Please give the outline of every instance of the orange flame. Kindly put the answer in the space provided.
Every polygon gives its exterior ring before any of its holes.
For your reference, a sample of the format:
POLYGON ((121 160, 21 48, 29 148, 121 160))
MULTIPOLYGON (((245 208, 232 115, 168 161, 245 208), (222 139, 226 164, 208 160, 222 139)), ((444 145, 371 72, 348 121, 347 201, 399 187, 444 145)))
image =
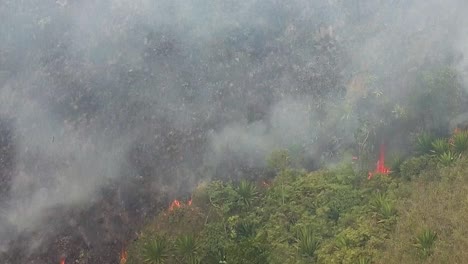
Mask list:
POLYGON ((120 254, 120 264, 126 264, 128 255, 127 251, 124 249, 123 248, 120 254))
MULTIPOLYGON (((183 204, 183 203, 176 199, 170 204, 170 205, 168 210, 171 211, 175 210, 173 209, 179 208, 186 205, 183 204)), ((191 206, 192 204, 192 199, 189 199, 186 204, 187 206, 191 206)))
POLYGON ((173 211, 176 208, 180 208, 181 206, 181 204, 179 200, 175 199, 171 204, 169 207, 169 211, 173 211))
POLYGON ((60 261, 60 264, 65 264, 65 259, 63 256, 60 261))
POLYGON ((379 159, 377 163, 376 170, 373 172, 369 172, 368 174, 368 178, 369 180, 372 179, 373 175, 376 174, 389 174, 390 172, 390 168, 386 167, 385 164, 385 148, 384 144, 381 144, 380 148, 380 152, 379 159))

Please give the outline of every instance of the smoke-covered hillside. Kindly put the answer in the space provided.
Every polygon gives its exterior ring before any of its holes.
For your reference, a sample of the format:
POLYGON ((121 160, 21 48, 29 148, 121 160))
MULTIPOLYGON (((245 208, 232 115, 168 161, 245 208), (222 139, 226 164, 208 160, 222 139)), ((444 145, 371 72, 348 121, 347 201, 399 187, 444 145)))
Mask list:
POLYGON ((414 135, 424 130, 440 135, 448 135, 452 127, 467 121, 463 114, 468 110, 466 95, 466 4, 463 0, 431 1, 332 0, 326 1, 227 0, 168 1, 132 0, 46 0, 1 0, 0 5, 0 237, 0 252, 7 263, 52 263, 64 255, 76 258, 81 254, 90 254, 85 263, 115 263, 121 248, 126 245, 147 217, 166 207, 171 198, 186 195, 200 180, 254 178, 266 174, 266 157, 275 150, 287 149, 296 156, 296 166, 311 170, 336 162, 349 155, 364 157, 375 153, 374 147, 383 139, 392 148, 407 152, 414 135))

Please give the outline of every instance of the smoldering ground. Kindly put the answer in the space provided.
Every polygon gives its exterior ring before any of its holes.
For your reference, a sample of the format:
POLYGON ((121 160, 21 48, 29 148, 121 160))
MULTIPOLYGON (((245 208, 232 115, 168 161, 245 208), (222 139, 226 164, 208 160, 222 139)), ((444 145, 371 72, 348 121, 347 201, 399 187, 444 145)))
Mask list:
MULTIPOLYGON (((441 64, 464 70, 464 34, 466 5, 461 0, 441 1, 288 1, 261 0, 227 1, 131 1, 123 0, 89 1, 5 1, 0 2, 0 104, 2 157, 1 248, 9 263, 46 262, 63 253, 78 258, 79 250, 100 249, 93 252, 97 257, 83 260, 89 263, 113 263, 105 249, 118 251, 119 244, 131 237, 145 218, 164 208, 168 198, 189 191, 198 181, 214 177, 231 178, 255 176, 265 168, 265 158, 275 149, 299 149, 306 158, 301 165, 313 169, 335 157, 340 149, 352 149, 356 131, 365 119, 384 124, 392 122, 392 113, 381 112, 377 104, 364 104, 361 99, 371 97, 395 106, 404 105, 415 72, 441 64), (55 242, 71 235, 77 249, 57 247, 55 242), (91 221, 109 222, 106 228, 92 226, 91 221), (133 226, 114 236, 124 224, 133 226), (106 229, 105 236, 92 236, 101 229, 106 229), (107 248, 101 244, 113 244, 107 248)), ((441 107, 448 119, 455 114, 441 107)), ((428 121, 421 126, 435 126, 428 121)))

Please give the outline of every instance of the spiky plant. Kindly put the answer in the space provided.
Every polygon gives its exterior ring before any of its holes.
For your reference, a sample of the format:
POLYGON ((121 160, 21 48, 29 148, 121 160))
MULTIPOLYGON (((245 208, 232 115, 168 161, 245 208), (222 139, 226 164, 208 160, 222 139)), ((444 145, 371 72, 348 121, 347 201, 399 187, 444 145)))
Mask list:
POLYGON ((182 263, 193 264, 197 263, 199 262, 198 257, 198 243, 196 239, 193 235, 181 235, 175 242, 175 247, 176 253, 178 257, 182 263))
POLYGON ((403 163, 404 162, 404 158, 400 155, 398 154, 394 154, 391 160, 390 167, 393 172, 398 173, 400 172, 400 167, 403 163))
POLYGON ((396 210, 394 203, 389 200, 385 200, 381 205, 379 209, 379 213, 382 218, 387 219, 393 216, 395 216, 397 211, 396 210))
POLYGON ((238 189, 237 187, 237 192, 241 198, 242 201, 245 205, 250 206, 252 202, 255 198, 257 194, 256 186, 252 183, 248 181, 244 180, 242 180, 239 184, 238 189))
POLYGON ((468 131, 464 131, 458 133, 453 136, 453 148, 456 153, 462 153, 468 150, 468 131))
POLYGON ((366 256, 360 256, 357 261, 357 264, 371 264, 371 258, 366 256))
POLYGON ((438 156, 438 160, 440 164, 444 166, 448 166, 452 164, 456 159, 456 155, 451 152, 452 151, 448 151, 438 156))
POLYGON ((315 253, 319 246, 319 241, 315 235, 311 227, 302 227, 298 232, 297 236, 298 242, 298 248, 301 255, 307 257, 314 257, 315 253))
POLYGON ((375 209, 377 209, 381 207, 381 204, 383 204, 387 198, 386 197, 383 193, 379 192, 377 192, 373 194, 370 200, 371 206, 375 209))
POLYGON ((442 138, 441 138, 434 140, 432 143, 432 148, 431 152, 437 155, 440 155, 450 150, 450 146, 447 140, 442 138))
POLYGON ((255 225, 249 222, 242 221, 242 222, 237 225, 236 232, 237 233, 239 237, 247 238, 255 236, 256 231, 255 229, 255 225))
POLYGON ((335 241, 338 248, 347 248, 351 246, 352 242, 347 237, 343 236, 339 236, 337 237, 336 237, 335 241))
POLYGON ((396 215, 397 212, 393 202, 384 195, 385 194, 379 193, 375 193, 371 199, 371 204, 374 209, 383 219, 387 219, 395 215, 396 215))
POLYGON ((158 237, 151 240, 147 242, 144 246, 142 254, 143 258, 143 262, 149 264, 164 264, 168 260, 170 252, 170 244, 168 240, 166 238, 162 237, 158 237))
POLYGON ((422 257, 426 257, 432 254, 432 249, 437 238, 437 233, 430 229, 424 229, 420 234, 415 237, 415 247, 418 248, 419 252, 420 253, 422 257))
POLYGON ((424 133, 417 137, 416 144, 416 149, 419 154, 429 154, 432 149, 432 143, 434 139, 430 134, 424 133))

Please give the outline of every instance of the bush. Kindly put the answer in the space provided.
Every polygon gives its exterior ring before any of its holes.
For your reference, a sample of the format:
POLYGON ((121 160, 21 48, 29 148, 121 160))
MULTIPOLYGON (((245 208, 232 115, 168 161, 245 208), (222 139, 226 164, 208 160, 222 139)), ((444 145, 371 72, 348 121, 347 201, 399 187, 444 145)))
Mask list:
POLYGON ((382 193, 375 193, 371 200, 371 204, 375 211, 378 213, 380 217, 384 219, 388 219, 396 215, 396 209, 394 205, 394 202, 392 201, 382 193))
POLYGON ((432 142, 432 153, 436 154, 437 155, 442 155, 442 154, 447 152, 450 151, 450 146, 447 140, 443 138, 439 138, 432 142))
POLYGON ((401 155, 395 154, 392 158, 390 163, 390 167, 392 172, 395 173, 399 174, 401 172, 400 168, 404 161, 404 159, 401 155))
POLYGON ((438 157, 438 160, 440 164, 444 166, 448 166, 452 164, 456 159, 456 156, 450 151, 446 152, 445 152, 438 157))
POLYGON ((417 137, 416 143, 416 147, 417 153, 421 155, 428 154, 430 153, 433 147, 432 146, 434 139, 430 134, 424 133, 417 137))
POLYGON ((189 234, 187 234, 179 237, 175 242, 175 248, 179 262, 189 264, 194 264, 199 262, 198 255, 198 242, 194 236, 189 234))
POLYGON ((462 153, 468 150, 468 131, 463 131, 458 133, 453 136, 453 150, 457 153, 462 153))
POLYGON ((267 159, 267 165, 269 169, 274 171, 277 173, 290 167, 291 167, 291 162, 290 155, 288 150, 274 150, 267 159))
POLYGON ((315 255, 316 250, 317 250, 319 245, 319 241, 314 234, 312 228, 308 227, 302 227, 298 232, 297 236, 298 244, 298 249, 302 256, 309 257, 313 258, 315 255))
POLYGON ((422 155, 424 156, 415 157, 408 159, 400 166, 401 174, 402 177, 409 180, 419 176, 421 173, 426 172, 430 170, 435 170, 437 164, 433 157, 428 155, 422 155))
POLYGON ((166 238, 162 237, 157 237, 159 238, 154 238, 150 240, 144 245, 143 250, 143 262, 149 264, 164 264, 169 259, 170 247, 170 243, 166 238))
POLYGON ((428 256, 432 253, 432 249, 435 242, 437 238, 437 234, 433 231, 429 229, 426 229, 417 236, 415 238, 415 247, 418 248, 420 255, 424 258, 428 256))
POLYGON ((241 200, 246 206, 250 206, 257 194, 256 186, 252 183, 248 181, 244 180, 242 180, 236 190, 238 194, 241 198, 241 200))

